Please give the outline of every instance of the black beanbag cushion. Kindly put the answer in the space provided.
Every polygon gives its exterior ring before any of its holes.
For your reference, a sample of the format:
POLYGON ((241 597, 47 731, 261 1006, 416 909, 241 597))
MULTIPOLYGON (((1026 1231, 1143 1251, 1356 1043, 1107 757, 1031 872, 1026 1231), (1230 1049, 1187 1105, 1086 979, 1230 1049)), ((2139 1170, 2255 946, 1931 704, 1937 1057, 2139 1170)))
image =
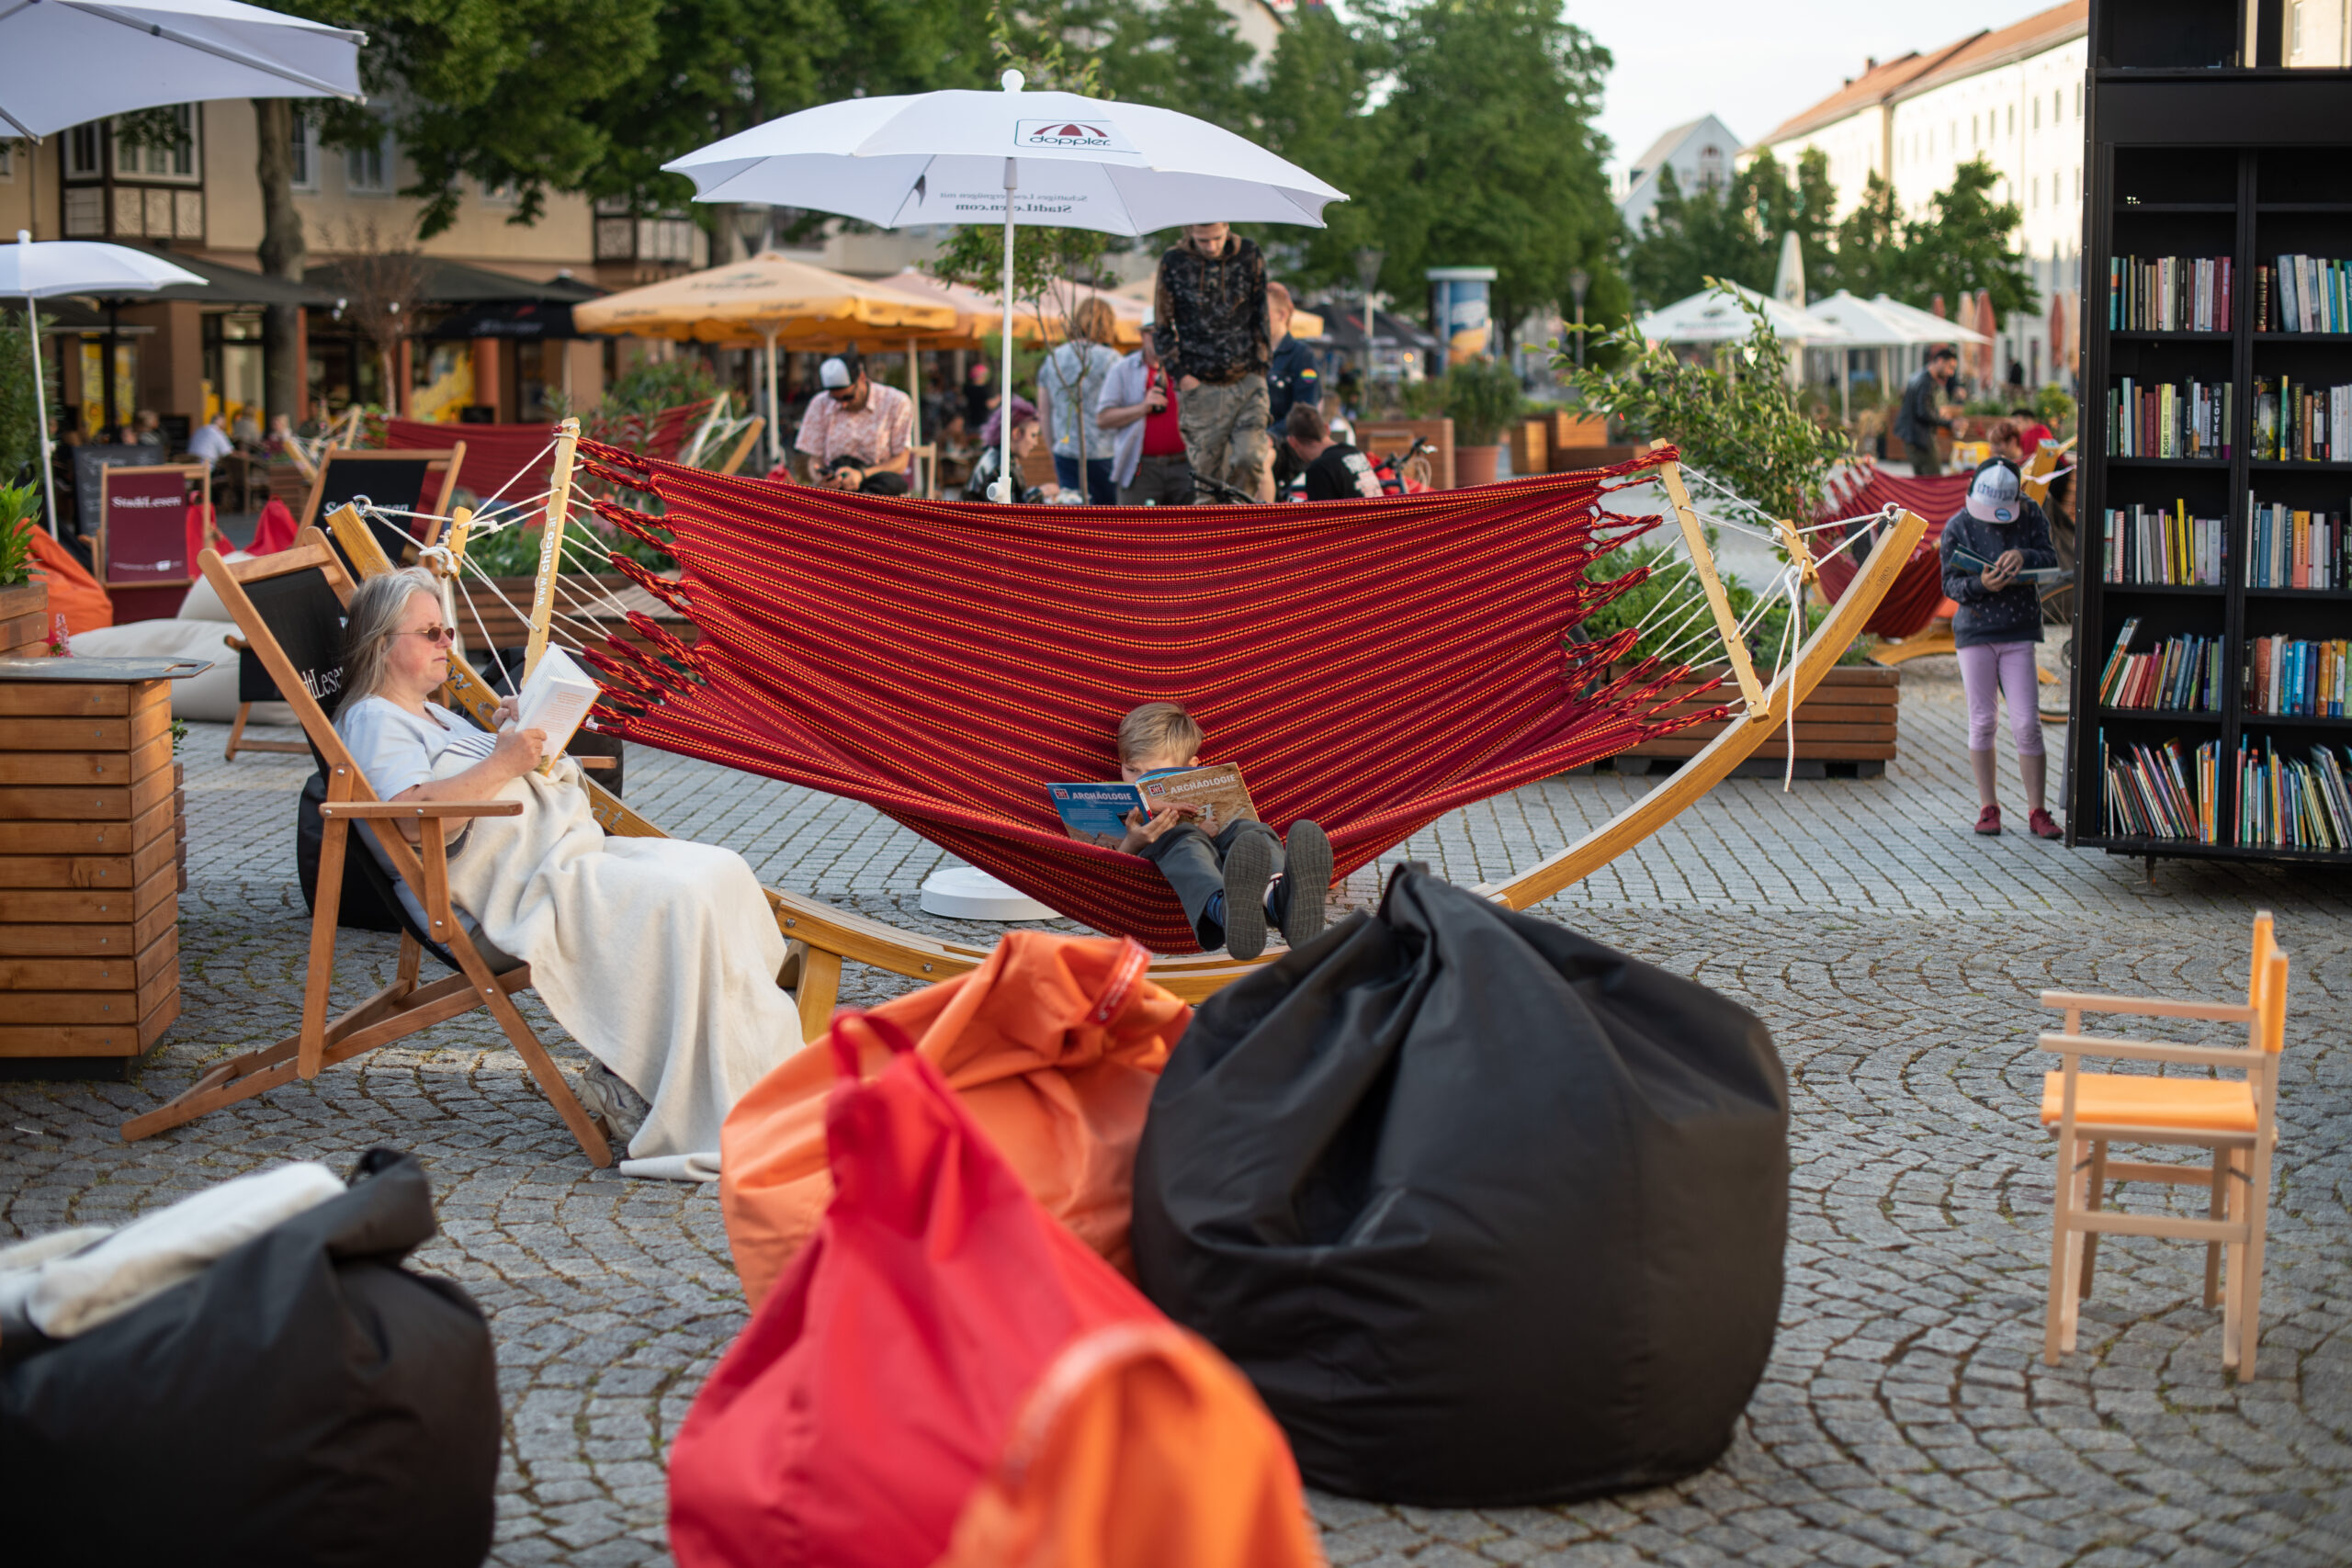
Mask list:
POLYGON ((346 1192, 271 1228, 157 1297, 70 1340, 9 1336, 0 1389, 0 1502, 14 1561, 45 1565, 141 1563, 249 1568, 474 1568, 492 1545, 501 1420, 491 1334, 478 1306, 459 1286, 402 1269, 400 1260, 435 1232, 428 1180, 413 1156, 372 1149, 346 1192))
POLYGON ((1397 872, 1376 918, 1359 914, 1205 1002, 1173 1054, 1156 1090, 1137 1157, 1133 1241, 1140 1282, 1153 1301, 1238 1363, 1287 1431, 1306 1481, 1340 1495, 1436 1506, 1532 1505, 1668 1482, 1718 1458, 1764 1369, 1776 1325, 1787 1211, 1787 1096, 1781 1066, 1762 1022, 1715 992, 1408 867, 1397 872))

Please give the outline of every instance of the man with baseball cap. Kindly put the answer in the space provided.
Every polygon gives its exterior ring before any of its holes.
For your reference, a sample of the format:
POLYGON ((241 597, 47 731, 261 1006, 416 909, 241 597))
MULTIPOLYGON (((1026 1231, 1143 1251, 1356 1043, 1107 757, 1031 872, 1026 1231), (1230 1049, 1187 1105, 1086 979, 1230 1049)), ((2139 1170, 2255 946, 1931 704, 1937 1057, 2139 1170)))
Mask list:
POLYGON ((808 483, 871 494, 907 495, 913 410, 907 393, 869 380, 861 355, 854 347, 824 358, 820 367, 820 389, 804 417, 794 446, 803 457, 808 483))
POLYGON ((1947 523, 1939 544, 1944 592, 1956 604, 1952 630, 1968 710, 1970 759, 1981 802, 1974 832, 1990 837, 2001 831, 1993 747, 1998 701, 2006 699, 2029 809, 2028 829, 2037 838, 2058 838, 2063 831, 2045 806, 2046 757, 2040 719, 2035 648, 2043 638, 2038 583, 2024 574, 2058 566, 2048 519, 2022 492, 2018 472, 2007 462, 1994 458, 1976 470, 1962 508, 1947 523))
POLYGON ((1951 422, 1942 414, 1941 400, 1948 394, 1959 360, 1955 350, 1948 344, 1938 344, 1930 351, 1925 367, 1907 385, 1894 422, 1894 434, 1905 443, 1916 476, 1939 476, 1942 471, 1942 457, 1937 443, 1936 431, 1951 429, 1951 422))

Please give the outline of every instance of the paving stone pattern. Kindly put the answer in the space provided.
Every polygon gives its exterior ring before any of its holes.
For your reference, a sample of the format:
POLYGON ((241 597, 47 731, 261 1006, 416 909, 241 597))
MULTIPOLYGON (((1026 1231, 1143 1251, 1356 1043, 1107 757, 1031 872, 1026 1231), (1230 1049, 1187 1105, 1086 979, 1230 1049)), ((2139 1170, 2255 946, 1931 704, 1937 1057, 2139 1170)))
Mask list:
MULTIPOLYGON (((1724 1458, 1684 1484, 1567 1507, 1453 1513, 1315 1497, 1335 1563, 1713 1564, 2328 1564, 2352 1561, 2352 1346, 2344 1101, 2352 1066, 2343 1040, 2352 954, 2345 880, 2276 870, 2125 862, 2024 838, 1974 839, 1953 663, 1947 658, 1905 668, 1903 756, 1881 781, 1736 782, 1541 912, 1723 990, 1767 1020, 1788 1066, 1795 1110, 1792 1232, 1781 1331, 1767 1376, 1724 1458), (2046 1060, 2032 1048, 2042 986, 2227 997, 2243 987, 2248 916, 2274 908, 2295 966, 2259 1379, 2235 1386, 2219 1368, 2218 1315, 2201 1306, 2201 1249, 2144 1238, 2109 1239, 2077 1353, 2055 1370, 2039 1361, 2052 1157, 2030 1115, 2046 1060)), ((638 1182, 590 1170, 481 1013, 153 1141, 123 1145, 116 1123, 187 1084, 209 1058, 278 1038, 298 1011, 306 916, 292 880, 291 802, 307 761, 256 754, 222 765, 220 727, 197 726, 187 743, 191 889, 183 900, 187 1012, 133 1084, 1 1084, 0 1235, 128 1217, 227 1177, 289 1157, 346 1163, 376 1142, 417 1150, 435 1179, 443 1233, 416 1260, 472 1290, 494 1322, 507 1423, 497 1562, 665 1562, 663 1453, 702 1380, 743 1320, 714 1189, 638 1182)), ((868 809, 634 749, 630 798, 673 832, 735 846, 771 881, 939 931, 987 935, 913 910, 936 851, 868 809)), ((1464 882, 1503 876, 1602 820, 1653 781, 1598 775, 1554 780, 1444 819, 1399 851, 1464 882)), ((389 976, 391 941, 346 933, 340 997, 389 976)), ((844 999, 879 1000, 906 982, 853 970, 844 999)))

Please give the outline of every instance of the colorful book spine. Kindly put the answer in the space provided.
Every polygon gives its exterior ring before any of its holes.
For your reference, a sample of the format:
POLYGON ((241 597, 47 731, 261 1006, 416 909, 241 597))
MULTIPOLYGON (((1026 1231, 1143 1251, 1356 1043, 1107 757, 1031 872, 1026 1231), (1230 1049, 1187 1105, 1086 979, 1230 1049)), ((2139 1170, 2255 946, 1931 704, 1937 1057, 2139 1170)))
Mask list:
POLYGON ((2282 377, 2256 378, 2253 457, 2258 459, 2294 462, 2352 463, 2352 384, 2316 386, 2282 377))
POLYGON ((2112 836, 2158 839, 2214 844, 2221 841, 2220 792, 2221 741, 2211 741, 2188 751, 2177 739, 2156 748, 2135 743, 2119 750, 2109 746, 2102 731, 2100 742, 2108 832, 2112 836))
POLYGON ((2248 546, 2244 577, 2245 587, 2332 591, 2352 586, 2352 532, 2346 511, 2292 508, 2281 503, 2263 503, 2250 495, 2248 546))
POLYGON ((2233 257, 2110 257, 2108 297, 2110 331, 2225 332, 2232 330, 2234 285, 2233 257))
POLYGON ((2102 677, 2099 701, 2103 707, 2119 710, 2165 710, 2207 714, 2219 712, 2222 689, 2221 637, 2184 635, 2160 640, 2145 652, 2130 652, 2127 638, 2120 637, 2102 677))
POLYGON ((2304 760, 2279 751, 2274 739, 2265 738, 2258 750, 2251 741, 2241 740, 2235 764, 2236 786, 2235 839, 2240 845, 2340 852, 2352 849, 2352 789, 2347 789, 2346 760, 2352 760, 2352 750, 2318 745, 2309 747, 2304 760))
POLYGON ((2248 713, 2277 716, 2346 718, 2346 683, 2352 681, 2352 639, 2298 639, 2280 635, 2251 638, 2245 645, 2242 665, 2244 703, 2248 713))
POLYGON ((2145 384, 2125 376, 2107 394, 2108 450, 2111 457, 2134 457, 2225 459, 2231 456, 2234 390, 2229 383, 2145 384))
POLYGON ((2169 508, 2138 506, 2108 510, 2104 514, 2102 533, 2102 580, 2114 583, 2181 586, 2222 584, 2226 520, 2188 516, 2185 499, 2169 508))
POLYGON ((2258 265, 2256 331, 2331 334, 2352 333, 2352 261, 2284 254, 2272 264, 2258 265))

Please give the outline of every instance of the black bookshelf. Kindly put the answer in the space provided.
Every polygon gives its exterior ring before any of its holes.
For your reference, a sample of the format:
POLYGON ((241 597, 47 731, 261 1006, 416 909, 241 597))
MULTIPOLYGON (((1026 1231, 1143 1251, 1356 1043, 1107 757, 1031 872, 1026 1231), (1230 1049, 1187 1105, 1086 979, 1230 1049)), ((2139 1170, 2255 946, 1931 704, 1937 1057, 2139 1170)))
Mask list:
POLYGON ((2245 569, 2250 502, 2352 513, 2352 464, 2285 463, 2251 457, 2258 378, 2324 385, 2352 383, 2352 334, 2256 331, 2256 268, 2285 253, 2352 259, 2352 71, 2281 68, 2281 11, 2275 0, 2092 0, 2086 176, 2079 464, 2075 502, 2080 541, 2067 804, 2068 841, 2133 856, 2352 865, 2352 853, 2236 843, 2236 759, 2242 741, 2258 750, 2269 739, 2301 761, 2312 744, 2352 745, 2352 721, 2251 712, 2243 694, 2248 639, 2280 634, 2311 640, 2352 637, 2352 592, 2247 588, 2245 569), (2110 833, 2101 740, 2111 746, 2221 743, 2219 844, 2110 833), (2107 394, 2126 376, 2138 383, 2227 382, 2233 400, 2227 459, 2117 457, 2108 454, 2107 394), (2183 633, 2222 639, 2224 705, 2216 715, 2100 707, 2099 678, 2125 620, 2140 619, 2138 648, 2183 633), (2226 332, 2109 330, 2109 261, 2116 257, 2230 257, 2234 271, 2231 318, 2226 332), (2109 508, 2168 507, 2185 500, 2190 516, 2225 519, 2222 584, 2168 586, 2103 581, 2102 524, 2109 508))

